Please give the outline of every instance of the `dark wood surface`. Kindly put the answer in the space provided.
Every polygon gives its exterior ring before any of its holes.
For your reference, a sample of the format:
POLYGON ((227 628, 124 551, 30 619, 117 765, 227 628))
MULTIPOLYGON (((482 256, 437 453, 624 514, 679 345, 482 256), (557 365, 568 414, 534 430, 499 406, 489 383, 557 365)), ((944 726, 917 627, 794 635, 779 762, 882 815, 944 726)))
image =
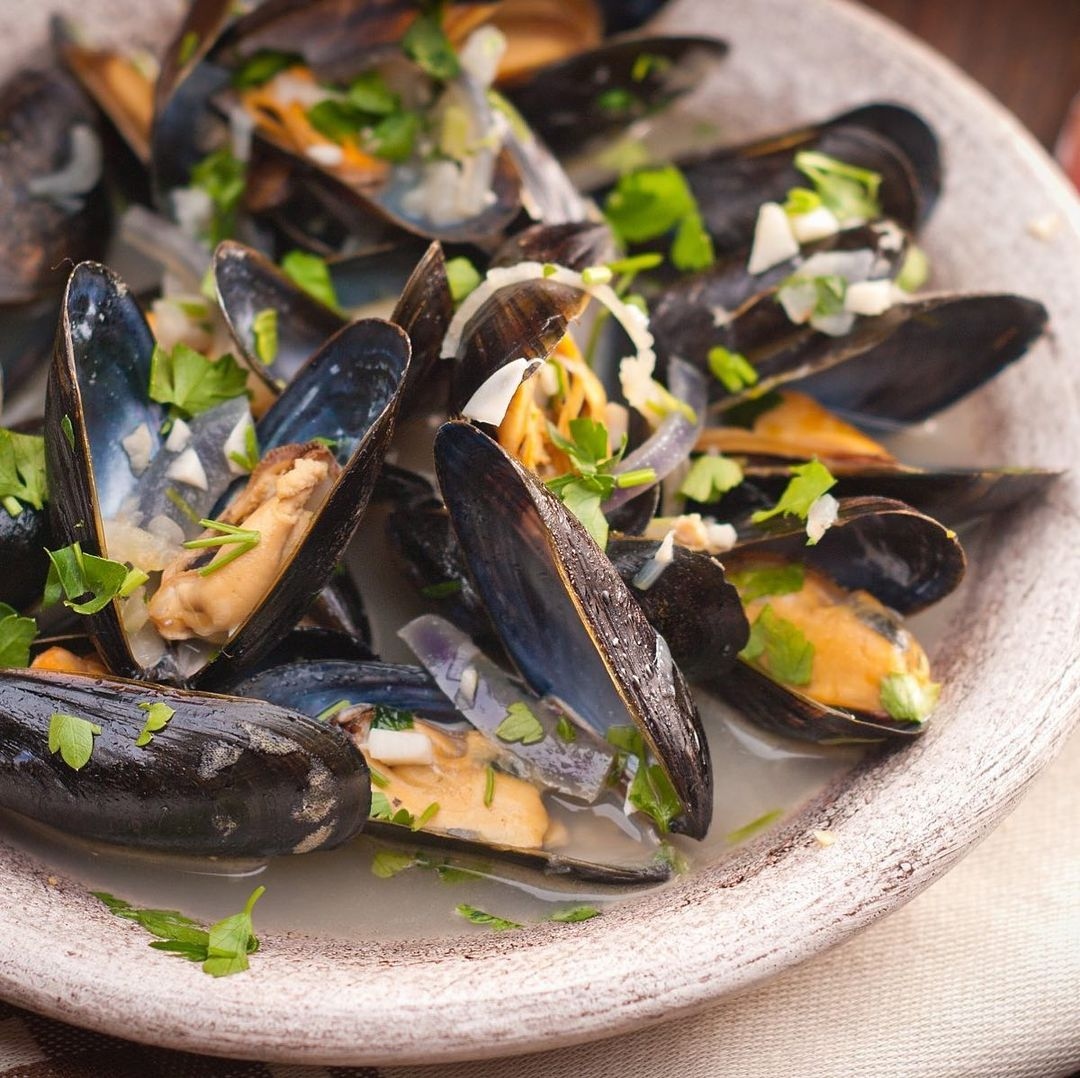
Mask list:
POLYGON ((1080 0, 862 0, 868 6, 889 17, 945 54, 989 89, 1029 127, 1044 145, 1052 146, 1060 130, 1071 98, 1080 90, 1080 0))

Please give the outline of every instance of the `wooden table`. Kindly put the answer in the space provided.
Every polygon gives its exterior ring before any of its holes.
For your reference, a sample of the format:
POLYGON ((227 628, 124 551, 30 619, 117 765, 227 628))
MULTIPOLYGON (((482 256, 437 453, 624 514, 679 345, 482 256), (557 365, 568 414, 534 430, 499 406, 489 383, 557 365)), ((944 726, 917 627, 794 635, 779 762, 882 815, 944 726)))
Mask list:
POLYGON ((862 0, 867 5, 884 14, 938 49, 994 93, 1048 147, 1052 147, 1062 126, 1070 101, 1080 90, 1080 0, 862 0))

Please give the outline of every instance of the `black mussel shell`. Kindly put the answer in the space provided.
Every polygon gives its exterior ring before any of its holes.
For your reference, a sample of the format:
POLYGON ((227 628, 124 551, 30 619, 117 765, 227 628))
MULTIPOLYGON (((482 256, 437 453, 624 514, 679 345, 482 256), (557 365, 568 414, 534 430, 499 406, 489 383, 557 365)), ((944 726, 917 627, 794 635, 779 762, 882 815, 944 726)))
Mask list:
MULTIPOLYGON (((236 682, 229 690, 240 695, 267 700, 281 707, 314 716, 343 703, 375 705, 381 704, 422 714, 429 721, 456 723, 462 718, 426 671, 418 667, 372 662, 316 660, 290 663, 265 670, 236 682)), ((500 862, 518 865, 552 875, 610 885, 661 882, 671 875, 670 865, 661 859, 641 865, 614 865, 594 863, 552 852, 486 844, 458 836, 427 831, 414 832, 403 826, 372 819, 366 827, 367 833, 400 843, 425 846, 473 857, 496 857, 500 862)))
POLYGON ((546 66, 507 89, 507 95, 542 140, 563 159, 581 150, 588 141, 624 130, 629 124, 670 104, 673 100, 696 87, 712 67, 728 53, 727 43, 710 37, 654 36, 613 41, 546 66))
POLYGON ((153 851, 203 856, 264 857, 332 848, 349 840, 364 827, 370 808, 370 779, 364 759, 342 732, 294 712, 256 700, 198 694, 129 681, 29 671, 0 673, 0 805, 79 837, 153 851), (59 712, 101 726, 89 760, 77 771, 50 749, 50 720, 59 712), (138 705, 164 703, 175 713, 146 746, 135 745, 148 713, 138 705))
POLYGON ((667 565, 656 580, 644 589, 634 583, 636 575, 653 558, 660 546, 657 540, 619 536, 609 540, 606 553, 655 630, 664 637, 679 668, 691 680, 719 677, 729 669, 747 642, 749 627, 738 593, 725 579, 722 564, 708 555, 675 545, 672 564, 667 565))
MULTIPOLYGON (((192 677, 203 683, 257 657, 290 629, 329 579, 364 510, 390 439, 409 356, 409 341, 400 328, 374 319, 351 323, 326 342, 257 425, 258 442, 264 452, 279 446, 330 438, 342 471, 287 567, 282 568, 259 607, 234 632, 224 653, 192 677)), ((103 550, 102 521, 114 517, 138 485, 121 439, 144 421, 156 442, 165 411, 147 398, 153 339, 136 302, 120 281, 101 266, 82 264, 71 276, 51 374, 46 409, 47 460, 53 496, 51 507, 58 542, 82 542, 87 554, 103 550)), ((125 674, 146 675, 132 655, 116 604, 111 604, 88 622, 109 668, 125 674)))
POLYGON ((49 563, 45 549, 52 542, 48 510, 24 506, 19 514, 13 518, 5 509, 0 508, 0 565, 3 569, 0 579, 0 602, 21 610, 39 600, 43 591, 49 563))
POLYGON ((473 580, 505 648, 530 688, 540 696, 555 696, 601 737, 612 726, 634 725, 669 778, 685 810, 673 826, 696 838, 706 833, 712 810, 712 777, 707 745, 690 693, 662 638, 656 634, 615 570, 583 528, 558 499, 478 428, 456 421, 444 425, 436 435, 435 456, 440 487, 473 580))
POLYGON ((101 179, 102 151, 97 119, 75 83, 61 72, 24 70, 15 74, 0 90, 0 218, 4 223, 0 262, 0 303, 21 303, 61 291, 69 262, 101 256, 109 234, 109 206, 101 179), (70 166, 92 165, 96 153, 97 176, 79 174, 54 190, 49 181, 70 166))
POLYGON ((535 224, 511 236, 493 253, 490 265, 494 267, 510 266, 523 262, 536 262, 557 264, 580 272, 588 267, 603 264, 615 258, 616 250, 612 234, 607 225, 593 222, 570 222, 559 224, 535 224))
POLYGON ((784 516, 755 526, 747 520, 737 522, 738 540, 736 547, 725 555, 725 566, 734 572, 743 554, 775 554, 803 564, 827 576, 846 589, 864 589, 888 607, 904 615, 913 614, 942 599, 958 586, 966 568, 966 558, 956 534, 938 521, 902 503, 879 497, 841 499, 837 519, 816 545, 809 546, 802 521, 784 516))

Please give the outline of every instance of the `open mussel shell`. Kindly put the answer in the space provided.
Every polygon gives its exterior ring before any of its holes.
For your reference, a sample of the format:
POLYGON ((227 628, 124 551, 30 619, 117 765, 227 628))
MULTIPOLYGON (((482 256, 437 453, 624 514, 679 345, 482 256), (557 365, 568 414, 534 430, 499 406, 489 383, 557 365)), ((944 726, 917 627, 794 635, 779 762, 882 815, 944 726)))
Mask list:
POLYGON ((61 72, 21 70, 0 89, 0 127, 5 135, 0 142, 0 218, 5 223, 0 248, 0 303, 22 303, 62 291, 66 263, 101 256, 109 231, 109 206, 102 180, 102 149, 96 116, 74 82, 61 72))
POLYGON ((738 544, 724 556, 725 567, 734 572, 742 555, 775 554, 818 571, 848 590, 863 589, 899 614, 912 615, 945 597, 959 585, 966 567, 965 553, 954 531, 903 503, 879 497, 841 499, 837 519, 816 545, 808 545, 804 522, 785 516, 757 525, 745 521, 737 523, 738 544))
POLYGON ((0 565, 4 566, 0 585, 0 601, 20 610, 29 606, 42 596, 49 562, 44 549, 51 541, 48 510, 24 506, 20 513, 13 517, 5 510, 0 509, 0 565))
POLYGON ((508 237, 494 253, 490 263, 491 267, 511 266, 521 262, 536 262, 557 264, 580 272, 590 266, 600 265, 615 259, 616 251, 613 236, 606 224, 588 221, 556 224, 534 224, 508 237))
MULTIPOLYGON (((329 339, 260 421, 255 431, 263 453, 280 446, 330 439, 341 471, 288 563, 280 567, 258 606, 236 627, 221 655, 193 672, 168 674, 204 683, 258 657, 288 631, 328 581, 365 508, 390 441, 409 355, 409 342, 402 329, 377 319, 354 322, 329 339)), ((145 422, 151 442, 151 457, 160 449, 164 409, 148 398, 153 338, 136 302, 120 280, 102 266, 87 263, 75 268, 68 286, 46 402, 46 449, 57 543, 81 542, 86 553, 105 553, 103 521, 116 518, 140 484, 121 439, 145 422)), ((146 671, 134 657, 115 601, 88 620, 96 643, 110 668, 128 676, 165 675, 165 670, 146 671)), ((206 491, 211 506, 223 491, 206 491)))
POLYGON ((692 697, 662 638, 657 635, 613 567, 578 521, 553 494, 479 429, 462 422, 445 423, 436 436, 435 457, 440 487, 471 576, 504 646, 529 687, 540 696, 554 696, 600 738, 614 726, 634 726, 670 780, 684 810, 672 827, 697 838, 707 831, 712 809, 712 777, 707 745, 692 697))
POLYGON ((883 177, 879 193, 882 215, 913 231, 927 215, 940 185, 940 163, 932 130, 918 115, 900 106, 880 104, 850 111, 822 123, 776 135, 745 145, 688 158, 680 162, 718 253, 750 246, 759 208, 766 201, 784 202, 790 189, 807 186, 807 178, 793 166, 796 153, 811 149, 852 165, 874 171, 883 177), (918 153, 914 159, 908 157, 908 147, 918 153))
POLYGON ((662 108, 701 83, 712 67, 726 55, 729 46, 719 39, 697 36, 654 36, 605 42, 597 47, 541 68, 523 81, 516 81, 506 90, 509 99, 548 146, 563 159, 582 150, 589 141, 621 131, 635 121, 662 108))
MULTIPOLYGON (((758 383, 740 394, 727 394, 719 381, 712 388, 715 409, 723 408, 781 385, 805 392, 828 409, 858 416, 862 426, 920 422, 962 398, 1021 357, 1045 329, 1048 313, 1041 303, 1017 295, 931 295, 892 306, 879 316, 858 318, 849 334, 836 338, 790 322, 770 296, 754 302, 750 310, 717 330, 716 343, 745 356, 758 372, 758 383)), ((695 362, 704 363, 705 356, 695 356, 695 362)))
POLYGON ((723 676, 748 641, 749 625, 736 589, 725 580, 723 566, 709 555, 678 546, 674 548, 672 561, 648 587, 638 586, 635 581, 642 569, 652 560, 660 546, 660 541, 639 537, 620 536, 609 539, 606 553, 655 630, 664 638, 679 669, 692 680, 723 676))
POLYGON ((220 857, 266 857, 331 848, 347 841, 364 827, 370 808, 370 779, 364 759, 342 732, 300 714, 257 700, 199 694, 117 679, 28 671, 0 672, 0 806, 80 837, 157 852, 220 857), (100 727, 89 760, 77 771, 50 749, 50 723, 55 714, 76 716, 100 727), (143 747, 135 744, 148 715, 144 705, 162 703, 174 710, 170 721, 143 747))
MULTIPOLYGON (((418 713, 430 722, 460 725, 461 717, 427 671, 418 667, 371 661, 317 660, 287 663, 258 672, 233 683, 229 690, 242 696, 263 699, 288 710, 314 716, 345 703, 352 705, 382 705, 418 713)), ((560 854, 556 851, 532 850, 482 842, 459 835, 421 830, 416 832, 402 825, 371 819, 365 829, 368 834, 411 846, 422 845, 474 858, 491 858, 556 876, 611 885, 661 882, 671 876, 670 864, 658 859, 639 865, 618 865, 592 862, 560 854)))

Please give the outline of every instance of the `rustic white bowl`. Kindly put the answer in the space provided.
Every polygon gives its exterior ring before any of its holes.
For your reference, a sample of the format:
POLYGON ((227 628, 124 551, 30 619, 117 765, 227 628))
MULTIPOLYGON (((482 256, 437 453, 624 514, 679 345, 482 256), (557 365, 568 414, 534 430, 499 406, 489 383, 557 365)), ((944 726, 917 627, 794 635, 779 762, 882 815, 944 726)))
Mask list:
MULTIPOLYGON (((50 869, 0 842, 0 997, 80 1025, 155 1044, 225 1055, 311 1063, 429 1062, 513 1053, 596 1038, 673 1016, 755 983, 832 945, 906 901, 948 869, 1006 813, 1062 742, 1075 717, 1080 609, 1080 491, 1068 475, 1042 501, 994 524, 972 555, 972 584, 935 657, 948 690, 930 731, 914 746, 875 756, 827 790, 784 828, 668 889, 628 901, 593 921, 460 939, 364 945, 324 938, 264 937, 257 973, 219 981, 152 949, 75 884, 44 885, 50 869), (810 836, 814 828, 830 828, 837 842, 824 850, 810 836)), ((948 188, 925 236, 939 284, 1020 292, 1040 298, 1051 310, 1051 336, 979 397, 978 449, 997 460, 1063 466, 1080 459, 1080 308, 1080 235, 1076 200, 1034 141, 988 97, 938 57, 868 12, 837 0, 682 0, 665 13, 664 27, 724 35, 734 46, 730 60, 709 89, 717 117, 732 138, 778 129, 877 98, 908 102, 933 122, 944 144, 948 188), (1029 221, 1055 214, 1061 228, 1049 243, 1028 233, 1029 221)), ((0 22, 14 64, 14 42, 43 39, 42 14, 3 0, 0 22)), ((116 33, 117 13, 140 12, 139 0, 104 0, 89 14, 116 33)))

